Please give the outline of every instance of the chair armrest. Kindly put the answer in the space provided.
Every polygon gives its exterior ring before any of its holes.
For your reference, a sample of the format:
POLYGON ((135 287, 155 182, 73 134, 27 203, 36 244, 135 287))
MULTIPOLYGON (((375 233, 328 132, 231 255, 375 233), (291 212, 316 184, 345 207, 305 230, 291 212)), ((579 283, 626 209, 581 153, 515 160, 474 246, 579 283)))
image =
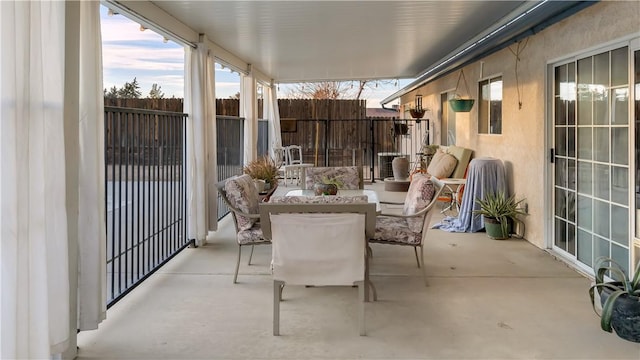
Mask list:
POLYGON ((404 205, 404 202, 399 202, 383 201, 378 202, 381 204, 401 205, 404 205))
POLYGON ((421 211, 411 215, 406 215, 394 213, 379 213, 378 216, 383 216, 401 218, 413 218, 422 216, 429 210, 426 208, 422 210, 421 211))

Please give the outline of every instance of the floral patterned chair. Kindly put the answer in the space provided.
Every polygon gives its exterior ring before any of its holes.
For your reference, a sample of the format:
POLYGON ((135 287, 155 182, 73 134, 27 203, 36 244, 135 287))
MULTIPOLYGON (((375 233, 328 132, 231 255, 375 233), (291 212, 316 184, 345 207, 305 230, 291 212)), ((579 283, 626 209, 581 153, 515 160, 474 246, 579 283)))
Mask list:
POLYGON ((305 188, 308 189, 313 189, 315 184, 327 179, 330 180, 336 179, 342 186, 339 186, 339 189, 363 189, 364 187, 362 170, 360 167, 352 166, 347 166, 343 167, 310 167, 306 169, 305 188))
POLYGON ((253 253, 254 246, 259 245, 270 244, 270 241, 264 238, 259 220, 260 218, 258 205, 260 201, 259 195, 252 178, 246 174, 244 175, 232 177, 218 184, 218 190, 221 197, 228 206, 232 214, 237 235, 238 253, 233 281, 234 285, 237 281, 238 273, 242 250, 243 246, 251 246, 251 251, 248 262, 250 266, 253 253))
POLYGON ((402 214, 388 214, 383 213, 377 216, 376 221, 375 237, 369 239, 369 243, 374 243, 394 245, 409 246, 413 247, 418 267, 422 269, 425 285, 427 285, 427 281, 424 263, 423 246, 429 226, 434 207, 443 188, 444 184, 435 177, 428 177, 422 174, 415 174, 407 193, 402 214), (418 258, 417 248, 420 247, 420 258, 418 258))

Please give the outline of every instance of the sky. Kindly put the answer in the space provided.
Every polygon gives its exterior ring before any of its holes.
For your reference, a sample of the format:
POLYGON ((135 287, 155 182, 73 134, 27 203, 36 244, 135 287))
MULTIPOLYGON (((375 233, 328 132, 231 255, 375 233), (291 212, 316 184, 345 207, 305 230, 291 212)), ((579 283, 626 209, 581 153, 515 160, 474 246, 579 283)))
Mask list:
MULTIPOLYGON (((184 97, 184 47, 170 40, 164 43, 164 37, 148 29, 141 31, 141 25, 121 15, 117 14, 110 16, 106 7, 101 5, 101 14, 103 57, 103 83, 107 91, 112 87, 120 88, 127 82, 132 82, 135 77, 140 87, 142 97, 147 97, 153 83, 157 83, 167 98, 173 97, 180 98, 184 97)), ((228 68, 224 69, 216 63, 216 98, 230 98, 240 91, 240 77, 238 73, 232 73, 228 68)), ((405 80, 381 82, 364 91, 362 98, 367 100, 367 107, 380 107, 379 101, 390 95, 412 80, 405 80)), ((287 93, 289 85, 281 84, 279 88, 279 97, 287 93)))

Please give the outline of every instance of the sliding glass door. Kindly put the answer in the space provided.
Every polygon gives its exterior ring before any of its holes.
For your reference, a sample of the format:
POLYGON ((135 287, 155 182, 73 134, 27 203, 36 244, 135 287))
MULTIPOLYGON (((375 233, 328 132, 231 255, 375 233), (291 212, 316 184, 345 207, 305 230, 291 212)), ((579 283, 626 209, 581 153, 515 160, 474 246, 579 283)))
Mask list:
POLYGON ((629 76, 629 47, 622 47, 588 56, 584 56, 554 67, 553 164, 553 245, 554 249, 590 268, 595 258, 602 256, 612 257, 625 266, 629 264, 631 244, 629 231, 631 219, 630 204, 630 128, 629 99, 630 95, 629 76))

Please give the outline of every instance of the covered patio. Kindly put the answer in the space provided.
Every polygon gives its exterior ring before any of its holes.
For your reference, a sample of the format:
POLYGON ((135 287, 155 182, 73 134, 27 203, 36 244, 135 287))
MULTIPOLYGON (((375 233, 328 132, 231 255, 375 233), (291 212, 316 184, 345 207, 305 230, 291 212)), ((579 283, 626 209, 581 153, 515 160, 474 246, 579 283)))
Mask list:
MULTIPOLYGON (((640 43, 638 2, 546 1, 295 1, 127 1, 103 0, 106 5, 185 47, 185 148, 186 239, 191 244, 107 311, 106 286, 104 111, 99 1, 1 2, 2 46, 7 51, 2 63, 2 178, 0 358, 138 358, 379 359, 506 358, 639 359, 640 346, 601 331, 588 297, 590 266, 597 256, 615 256, 632 268, 640 259, 638 148, 640 43), (511 192, 528 199, 527 239, 491 240, 482 233, 450 233, 431 229, 424 253, 430 287, 425 287, 410 249, 374 244, 370 276, 378 291, 378 301, 366 304, 366 337, 357 336, 355 289, 287 287, 282 305, 280 338, 271 335, 271 302, 270 247, 257 247, 252 267, 242 266, 239 285, 231 283, 237 246, 231 219, 217 220, 217 135, 215 73, 216 62, 240 74, 240 115, 244 120, 241 166, 257 157, 259 94, 269 123, 269 148, 281 147, 277 84, 343 80, 416 79, 380 103, 398 100, 404 119, 421 98, 434 128, 413 134, 417 145, 423 137, 435 144, 472 148, 476 157, 492 157, 505 162, 511 192), (458 97, 456 79, 463 69, 472 81, 468 94, 479 100, 471 113, 448 114, 448 100, 458 97), (481 109, 479 102, 493 83, 501 85, 499 95, 481 109), (593 64, 586 77, 575 79, 578 67, 593 64), (596 96, 601 91, 616 100, 596 96)), ((403 197, 403 193, 384 193, 382 183, 371 184, 383 198, 403 197)))
MULTIPOLYGON (((237 248, 232 220, 228 217, 221 221, 219 229, 205 246, 185 250, 130 294, 109 310, 109 318, 98 330, 79 333, 78 359, 146 358, 161 359, 356 359, 534 359, 638 359, 640 346, 620 339, 599 329, 597 316, 592 311, 587 292, 590 281, 545 251, 522 239, 492 240, 483 233, 452 233, 430 229, 425 249, 429 287, 425 287, 410 248, 372 244, 371 278, 378 291, 378 301, 366 304, 366 337, 357 336, 357 288, 334 287, 306 288, 299 286, 286 286, 281 307, 281 337, 272 337, 272 280, 269 268, 271 246, 257 246, 251 266, 242 265, 238 284, 232 284, 233 270, 237 248)), ((404 193, 384 192, 382 183, 365 186, 374 189, 386 200, 402 199, 404 193)), ((280 187, 277 192, 285 192, 293 188, 280 187)), ((434 215, 433 223, 439 221, 443 216, 434 215)))

